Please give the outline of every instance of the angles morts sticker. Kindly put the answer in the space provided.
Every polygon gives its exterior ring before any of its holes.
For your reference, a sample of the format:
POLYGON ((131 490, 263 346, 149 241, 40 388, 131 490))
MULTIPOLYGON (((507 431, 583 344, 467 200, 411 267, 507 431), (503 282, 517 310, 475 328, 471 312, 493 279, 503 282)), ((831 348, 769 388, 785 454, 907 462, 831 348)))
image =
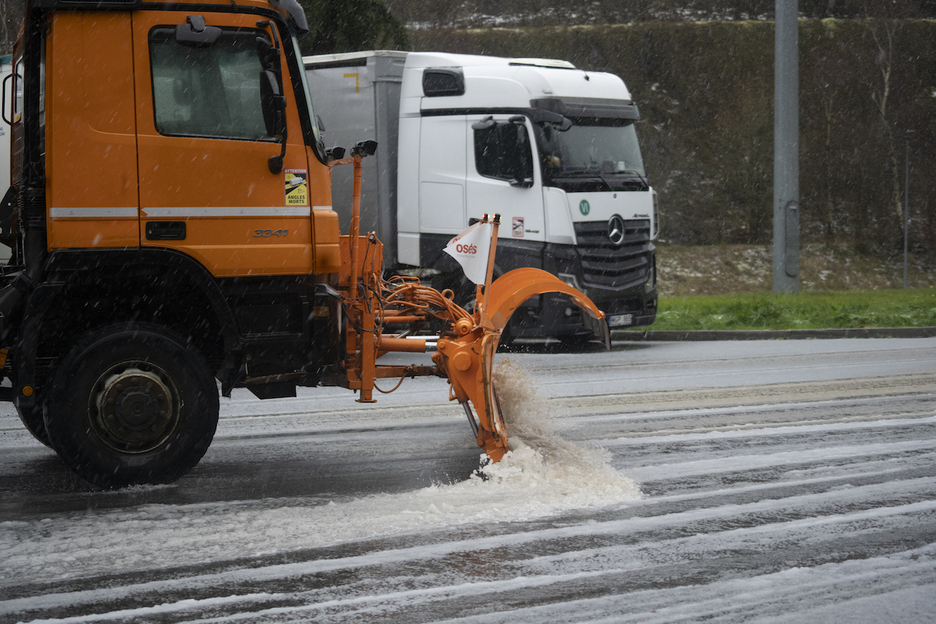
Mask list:
POLYGON ((512 217, 512 237, 524 237, 524 217, 512 217))
POLYGON ((287 169, 284 171, 285 179, 285 206, 304 206, 308 204, 308 191, 307 186, 308 174, 307 170, 301 169, 287 169))

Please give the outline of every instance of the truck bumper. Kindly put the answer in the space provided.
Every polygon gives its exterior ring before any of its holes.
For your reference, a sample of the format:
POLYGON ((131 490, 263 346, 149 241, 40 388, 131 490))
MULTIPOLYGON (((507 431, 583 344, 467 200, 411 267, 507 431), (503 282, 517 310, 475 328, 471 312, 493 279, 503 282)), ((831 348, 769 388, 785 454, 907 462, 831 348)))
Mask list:
MULTIPOLYGON (((584 293, 605 313, 608 324, 613 329, 651 325, 655 320, 658 302, 656 279, 655 250, 651 244, 642 255, 640 265, 621 283, 595 283, 587 271, 588 262, 582 262, 581 251, 570 246, 547 245, 543 260, 543 268, 584 293)), ((538 338, 553 337, 561 339, 586 339, 595 330, 589 327, 591 319, 582 315, 581 311, 566 298, 560 295, 547 294, 530 300, 514 314, 509 328, 512 338, 538 338)))
MULTIPOLYGON (((655 248, 650 241, 648 228, 647 238, 624 250, 582 245, 577 246, 505 239, 498 240, 495 274, 499 275, 518 267, 535 267, 551 273, 588 296, 605 315, 611 329, 651 325, 655 321, 657 306, 655 248)), ((531 298, 515 311, 506 329, 507 334, 514 339, 531 339, 556 338, 562 340, 587 340, 596 330, 591 319, 563 295, 549 293, 531 298)), ((438 288, 452 288, 464 298, 473 294, 473 285, 465 280, 461 269, 452 258, 440 252, 448 241, 437 235, 422 235, 422 248, 428 252, 422 258, 422 265, 441 271, 438 288)))
MULTIPOLYGON (((587 338, 596 332, 589 326, 591 319, 583 315, 580 309, 565 296, 548 294, 530 299, 514 313, 509 325, 510 336, 515 339, 532 339, 552 337, 560 339, 587 338)), ((606 321, 612 329, 617 329, 650 325, 655 321, 657 306, 657 293, 655 287, 647 293, 642 286, 630 292, 620 293, 618 298, 603 301, 597 300, 586 290, 585 292, 606 315, 606 321)))

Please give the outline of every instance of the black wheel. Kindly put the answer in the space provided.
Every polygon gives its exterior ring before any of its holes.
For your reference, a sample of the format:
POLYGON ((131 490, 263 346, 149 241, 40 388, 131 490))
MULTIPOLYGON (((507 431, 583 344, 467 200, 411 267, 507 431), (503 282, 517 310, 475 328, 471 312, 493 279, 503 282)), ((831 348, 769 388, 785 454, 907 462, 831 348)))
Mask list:
POLYGON ((67 464, 82 478, 101 487, 112 488, 136 484, 173 482, 196 465, 211 443, 218 422, 219 402, 215 381, 202 357, 179 337, 160 327, 138 324, 123 324, 91 332, 74 347, 58 366, 45 402, 44 421, 52 446, 67 464))
POLYGON ((42 406, 36 406, 29 408, 22 408, 17 406, 17 412, 22 422, 26 428, 38 441, 47 446, 52 447, 45 427, 42 406))

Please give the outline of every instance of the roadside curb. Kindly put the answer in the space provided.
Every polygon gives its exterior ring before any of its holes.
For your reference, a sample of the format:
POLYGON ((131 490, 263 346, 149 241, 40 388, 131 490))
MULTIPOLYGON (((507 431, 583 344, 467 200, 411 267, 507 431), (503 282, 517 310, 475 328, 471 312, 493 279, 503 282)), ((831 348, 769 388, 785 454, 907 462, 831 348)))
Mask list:
POLYGON ((703 330, 681 331, 634 331, 612 330, 611 335, 615 341, 697 341, 744 340, 799 339, 889 338, 923 338, 936 336, 936 327, 904 327, 902 328, 865 328, 831 329, 775 330, 733 330, 717 331, 703 330))

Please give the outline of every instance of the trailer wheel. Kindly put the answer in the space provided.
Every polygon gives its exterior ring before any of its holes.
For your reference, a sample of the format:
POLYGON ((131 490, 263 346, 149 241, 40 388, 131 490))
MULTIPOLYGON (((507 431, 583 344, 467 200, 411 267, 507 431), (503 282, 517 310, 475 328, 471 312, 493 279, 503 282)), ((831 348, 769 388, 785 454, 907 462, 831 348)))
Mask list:
POLYGON ((158 326, 131 323, 108 327, 91 333, 78 342, 57 368, 44 408, 44 422, 53 448, 80 477, 100 487, 113 488, 136 484, 163 483, 175 481, 196 465, 208 448, 217 426, 219 407, 217 387, 205 361, 180 337, 158 326))

